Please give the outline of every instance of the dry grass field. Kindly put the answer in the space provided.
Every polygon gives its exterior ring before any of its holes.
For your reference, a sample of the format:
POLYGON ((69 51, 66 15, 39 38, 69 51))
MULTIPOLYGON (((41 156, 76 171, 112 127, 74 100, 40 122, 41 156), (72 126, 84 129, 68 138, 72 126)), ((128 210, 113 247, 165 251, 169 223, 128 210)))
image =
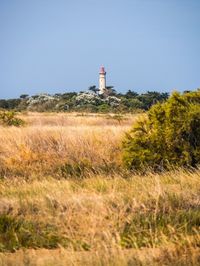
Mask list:
POLYGON ((28 113, 20 116, 26 121, 26 126, 20 128, 12 127, 0 127, 0 265, 36 265, 40 266, 59 265, 183 265, 200 265, 200 170, 193 171, 177 170, 160 174, 147 172, 142 175, 124 170, 121 159, 121 142, 125 133, 137 119, 137 115, 127 115, 119 116, 113 115, 59 114, 46 114, 28 113))
POLYGON ((1 170, 4 176, 22 176, 27 179, 43 177, 49 175, 60 177, 73 175, 78 176, 85 174, 85 172, 109 172, 121 167, 121 152, 120 150, 121 140, 125 131, 130 128, 137 116, 130 116, 124 117, 107 115, 103 116, 70 114, 33 114, 21 116, 27 123, 27 127, 16 128, 12 127, 8 128, 1 128, 0 135, 0 156, 1 170))

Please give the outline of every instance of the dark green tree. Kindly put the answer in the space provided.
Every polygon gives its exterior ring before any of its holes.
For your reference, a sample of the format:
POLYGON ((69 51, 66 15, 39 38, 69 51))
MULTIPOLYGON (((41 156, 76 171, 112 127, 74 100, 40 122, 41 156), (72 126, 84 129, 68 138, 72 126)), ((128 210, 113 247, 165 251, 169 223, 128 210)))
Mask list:
POLYGON ((138 93, 130 90, 128 90, 125 95, 126 98, 136 98, 138 95, 138 93))
POLYGON ((95 93, 96 94, 97 93, 99 89, 94 85, 92 86, 91 86, 87 89, 95 93))
POLYGON ((3 99, 0 99, 0 108, 6 109, 10 108, 9 107, 7 100, 3 99))
POLYGON ((154 91, 153 92, 147 91, 147 93, 142 94, 138 96, 138 98, 143 104, 143 109, 148 110, 152 105, 157 103, 158 102, 162 102, 166 100, 167 98, 168 100, 169 94, 167 93, 162 93, 154 91))
POLYGON ((20 94, 20 99, 26 99, 30 96, 27 94, 22 94, 21 96, 20 94))

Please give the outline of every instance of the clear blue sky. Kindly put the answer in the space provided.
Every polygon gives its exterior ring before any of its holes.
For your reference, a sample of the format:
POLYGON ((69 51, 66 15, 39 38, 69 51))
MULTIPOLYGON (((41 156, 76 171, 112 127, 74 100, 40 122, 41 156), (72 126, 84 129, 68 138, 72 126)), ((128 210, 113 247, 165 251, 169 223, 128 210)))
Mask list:
POLYGON ((107 85, 114 85, 117 91, 124 91, 131 89, 140 92, 148 90, 169 91, 176 89, 181 91, 200 87, 200 0, 59 0, 0 0, 0 98, 14 98, 23 93, 27 93, 31 95, 42 92, 54 93, 59 92, 84 90, 95 83, 98 87, 98 73, 100 66, 104 65, 107 71, 107 85))

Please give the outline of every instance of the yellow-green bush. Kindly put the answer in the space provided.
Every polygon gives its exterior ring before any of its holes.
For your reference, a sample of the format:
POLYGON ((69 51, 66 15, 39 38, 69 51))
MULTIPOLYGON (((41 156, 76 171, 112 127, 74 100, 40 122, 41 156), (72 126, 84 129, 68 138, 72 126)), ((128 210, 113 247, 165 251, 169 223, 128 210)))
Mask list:
POLYGON ((126 166, 130 169, 140 170, 149 167, 155 170, 169 169, 172 166, 189 166, 196 167, 200 162, 200 89, 194 92, 186 93, 182 95, 175 91, 170 98, 164 103, 159 103, 155 105, 150 109, 146 118, 137 122, 131 130, 131 131, 127 133, 123 143, 123 159, 126 166))
POLYGON ((15 112, 11 111, 0 111, 0 124, 2 124, 8 126, 19 126, 17 127, 24 125, 24 121, 21 119, 16 117, 16 116, 15 112))

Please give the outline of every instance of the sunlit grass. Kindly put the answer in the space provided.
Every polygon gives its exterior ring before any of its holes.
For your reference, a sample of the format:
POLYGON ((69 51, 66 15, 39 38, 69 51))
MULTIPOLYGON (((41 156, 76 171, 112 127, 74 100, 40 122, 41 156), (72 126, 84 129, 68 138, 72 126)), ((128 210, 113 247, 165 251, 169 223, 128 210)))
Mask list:
MULTIPOLYGON (((200 170, 188 171, 180 169, 160 174, 147 172, 143 175, 129 172, 123 169, 120 158, 120 145, 124 133, 134 121, 135 117, 129 117, 124 124, 109 119, 109 124, 104 126, 108 118, 92 116, 92 125, 88 124, 88 116, 70 115, 70 122, 74 124, 55 125, 57 115, 31 114, 29 118, 29 125, 24 128, 1 128, 0 135, 0 159, 1 169, 0 192, 0 253, 0 265, 198 265, 200 258, 200 170), (37 119, 41 122, 36 127, 37 119), (7 252, 16 252, 11 254, 7 252)), ((58 116, 58 120, 66 118, 63 114, 58 116)))

